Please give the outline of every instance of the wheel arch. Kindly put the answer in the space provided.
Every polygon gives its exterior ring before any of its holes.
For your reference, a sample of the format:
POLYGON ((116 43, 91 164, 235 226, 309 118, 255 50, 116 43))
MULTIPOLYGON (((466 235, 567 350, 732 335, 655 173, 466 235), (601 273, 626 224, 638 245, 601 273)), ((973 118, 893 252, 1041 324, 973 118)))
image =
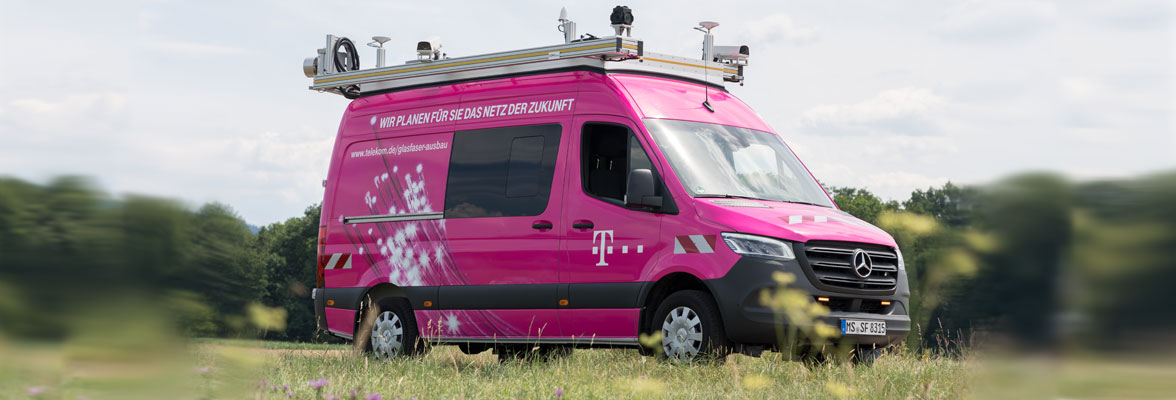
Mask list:
POLYGON ((357 306, 354 323, 353 331, 356 335, 362 327, 364 317, 368 307, 374 300, 379 306, 396 298, 401 298, 408 299, 407 292, 401 287, 387 282, 383 282, 373 286, 363 293, 357 306))
MULTIPOLYGON (((656 281, 650 282, 642 292, 638 300, 640 307, 638 333, 642 334, 650 332, 652 324, 652 315, 660 302, 673 293, 684 290, 700 290, 711 296, 712 301, 716 301, 714 292, 707 282, 688 272, 673 272, 662 277, 656 281)), ((722 308, 715 307, 719 310, 721 321, 722 319, 722 308)))

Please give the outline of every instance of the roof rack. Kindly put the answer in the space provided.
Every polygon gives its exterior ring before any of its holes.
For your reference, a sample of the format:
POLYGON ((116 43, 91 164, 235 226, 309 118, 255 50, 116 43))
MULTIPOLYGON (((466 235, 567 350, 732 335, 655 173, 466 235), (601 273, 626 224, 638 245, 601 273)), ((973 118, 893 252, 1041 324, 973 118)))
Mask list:
MULTIPOLYGON (((614 36, 598 38, 587 35, 588 39, 574 39, 575 23, 566 19, 566 11, 561 14, 561 29, 564 33, 565 44, 454 58, 444 57, 439 51, 441 44, 439 38, 419 42, 417 48, 418 58, 403 65, 384 66, 384 44, 389 38, 376 36, 370 46, 377 47, 377 68, 359 69, 355 46, 346 38, 327 34, 326 47, 318 50, 318 56, 304 61, 304 73, 313 80, 310 90, 340 94, 350 98, 355 98, 368 94, 422 86, 491 78, 499 76, 578 68, 659 74, 722 86, 722 82, 744 82, 743 69, 747 64, 748 46, 712 46, 713 38, 709 31, 718 23, 704 22, 703 58, 691 58, 647 52, 643 41, 628 37, 614 36)), ((614 25, 618 33, 622 30, 631 31, 631 25, 614 25)))

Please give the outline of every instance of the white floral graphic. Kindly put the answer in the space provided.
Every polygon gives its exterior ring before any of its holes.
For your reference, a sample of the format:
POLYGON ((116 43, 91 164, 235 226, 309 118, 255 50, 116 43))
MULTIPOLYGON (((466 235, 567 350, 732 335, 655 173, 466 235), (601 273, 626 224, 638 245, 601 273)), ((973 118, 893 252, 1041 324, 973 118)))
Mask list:
MULTIPOLYGON (((378 276, 387 277, 387 281, 398 286, 442 286, 470 284, 457 267, 448 247, 444 220, 411 221, 344 225, 350 241, 357 246, 356 254, 378 276)), ((438 212, 442 208, 430 201, 424 165, 419 163, 413 168, 401 168, 397 165, 390 165, 390 171, 374 175, 371 180, 372 187, 364 193, 363 203, 370 215, 397 215, 438 212)), ((523 333, 506 323, 492 311, 468 310, 454 310, 445 312, 417 311, 418 326, 422 327, 422 335, 467 336, 516 335, 523 333)))

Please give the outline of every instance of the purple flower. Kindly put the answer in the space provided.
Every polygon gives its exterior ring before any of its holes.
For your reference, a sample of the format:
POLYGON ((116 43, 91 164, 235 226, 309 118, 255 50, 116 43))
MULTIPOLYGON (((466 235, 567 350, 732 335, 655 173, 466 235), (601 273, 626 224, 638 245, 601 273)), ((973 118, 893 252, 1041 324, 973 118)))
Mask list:
POLYGON ((644 375, 643 375, 639 377, 642 379, 646 379, 648 377, 644 375))
POLYGON ((374 393, 370 393, 365 396, 365 400, 382 400, 382 398, 380 394, 374 393))
POLYGON ((358 396, 357 390, 353 389, 349 391, 349 397, 353 399, 356 399, 358 396))
POLYGON ((291 392, 287 392, 286 395, 287 398, 289 398, 293 397, 293 393, 291 392))
POLYGON ((282 385, 283 390, 287 391, 289 390, 289 386, 287 384, 283 384, 285 385, 282 385))
POLYGON ((210 368, 208 367, 201 367, 203 368, 199 368, 195 369, 195 372, 199 374, 206 374, 210 372, 210 368))
POLYGON ((321 379, 313 381, 309 381, 308 384, 311 387, 316 389, 321 388, 327 384, 328 380, 325 378, 321 378, 321 379))
POLYGON ((37 396, 41 395, 45 393, 45 389, 40 387, 31 387, 26 390, 26 393, 30 396, 37 396))
POLYGON ((557 397, 562 397, 563 393, 563 390, 561 389, 557 389, 555 393, 557 397))
POLYGON ((325 398, 328 400, 338 400, 339 398, 338 396, 334 395, 329 395, 325 398))

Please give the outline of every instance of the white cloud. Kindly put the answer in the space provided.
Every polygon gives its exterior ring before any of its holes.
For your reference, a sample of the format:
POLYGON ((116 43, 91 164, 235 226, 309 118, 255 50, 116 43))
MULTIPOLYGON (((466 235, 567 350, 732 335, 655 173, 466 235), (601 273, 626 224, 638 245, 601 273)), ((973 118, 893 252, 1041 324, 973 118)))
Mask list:
POLYGON ((125 122, 128 116, 128 96, 121 92, 95 92, 91 93, 76 93, 47 97, 16 98, 0 104, 5 106, 6 111, 0 114, 0 137, 26 143, 62 141, 80 139, 93 140, 100 139, 111 140, 100 136, 113 133, 118 126, 125 122))
POLYGON ((1108 27, 1124 30, 1147 30, 1159 28, 1171 29, 1175 11, 1172 2, 1163 0, 1118 0, 1114 2, 1098 2, 1089 13, 1092 19, 1108 27))
POLYGON ((243 54, 246 50, 239 48, 205 43, 171 40, 147 40, 143 45, 147 48, 156 51, 178 55, 198 57, 203 56, 217 56, 243 54))
POLYGON ((757 44, 771 44, 783 41, 799 45, 806 45, 816 42, 819 38, 819 33, 816 29, 797 25, 789 14, 775 13, 759 19, 739 24, 740 30, 737 34, 738 38, 757 44))
POLYGON ((858 103, 845 105, 818 105, 803 113, 800 124, 804 131, 817 134, 852 135, 882 134, 889 135, 927 135, 939 133, 934 114, 945 104, 946 100, 927 89, 908 87, 881 92, 872 98, 858 103))
MULTIPOLYGON (((716 32, 718 44, 746 43, 756 47, 746 86, 727 86, 777 128, 820 179, 834 185, 865 187, 886 198, 905 199, 912 189, 952 182, 984 182, 1031 168, 1090 176, 1092 172, 1124 176, 1176 166, 1171 3, 1143 2, 855 2, 853 9, 825 2, 676 3, 674 7, 634 4, 638 20, 635 32, 652 51, 696 58, 701 34, 690 29, 702 18, 723 22, 716 32)), ((99 9, 71 0, 61 2, 17 2, 0 14, 0 33, 40 40, 8 42, 9 51, 41 62, 0 83, 0 174, 39 181, 66 172, 88 174, 116 194, 130 192, 180 198, 193 203, 220 201, 234 206, 250 223, 263 224, 299 215, 307 205, 320 201, 332 143, 348 100, 305 90, 309 81, 298 72, 299 59, 312 54, 328 31, 357 39, 390 33, 387 18, 347 18, 356 15, 415 15, 395 25, 389 60, 411 60, 414 41, 429 35, 442 35, 452 57, 554 44, 562 38, 552 25, 560 7, 492 7, 461 0, 451 8, 401 2, 353 3, 242 2, 234 3, 157 1, 112 4, 99 9), (496 20, 492 36, 475 21, 496 20), (43 43, 70 43, 67 52, 43 43), (177 58, 198 59, 202 62, 176 62, 177 58)), ((582 32, 603 34, 610 5, 574 0, 567 5, 582 32)), ((363 64, 370 65, 374 50, 360 47, 363 64)))
POLYGON ((902 201, 908 199, 911 192, 915 189, 920 189, 942 185, 951 179, 942 175, 934 176, 896 170, 888 171, 881 171, 863 174, 859 171, 868 170, 862 167, 836 163, 812 165, 812 171, 823 183, 835 187, 848 187, 863 188, 884 199, 902 201))
POLYGON ((111 113, 120 112, 124 110, 127 104, 126 94, 110 92, 103 93, 91 93, 69 94, 63 97, 49 100, 34 98, 22 98, 9 101, 8 105, 17 110, 24 113, 47 114, 53 114, 52 118, 60 118, 64 116, 90 112, 111 113))
POLYGON ((988 1, 972 0, 959 5, 949 10, 941 21, 933 27, 933 31, 945 40, 973 43, 1004 43, 1026 39, 1040 33, 1050 27, 1058 16, 1058 11, 1053 4, 1036 1, 1020 0, 988 1))

